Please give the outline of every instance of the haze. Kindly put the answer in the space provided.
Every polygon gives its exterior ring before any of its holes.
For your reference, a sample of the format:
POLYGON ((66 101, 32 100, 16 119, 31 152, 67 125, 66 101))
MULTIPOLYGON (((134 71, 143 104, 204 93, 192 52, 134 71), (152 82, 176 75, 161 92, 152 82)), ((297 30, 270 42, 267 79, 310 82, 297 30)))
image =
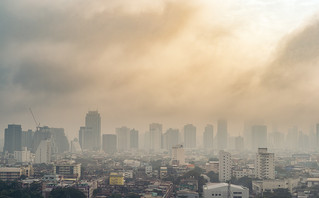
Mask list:
POLYGON ((145 131, 151 122, 163 123, 167 127, 181 127, 188 122, 202 127, 208 123, 213 123, 221 117, 238 122, 249 120, 261 120, 281 126, 295 125, 306 126, 318 122, 319 112, 319 85, 318 81, 319 25, 317 14, 319 10, 319 2, 314 0, 302 1, 282 0, 202 1, 197 0, 177 1, 118 0, 100 1, 79 1, 1 0, 0 5, 0 125, 3 130, 10 123, 19 123, 25 128, 35 129, 35 125, 28 109, 32 108, 41 125, 64 127, 68 136, 75 137, 88 110, 99 110, 102 117, 102 133, 113 133, 115 128, 124 125, 145 131))

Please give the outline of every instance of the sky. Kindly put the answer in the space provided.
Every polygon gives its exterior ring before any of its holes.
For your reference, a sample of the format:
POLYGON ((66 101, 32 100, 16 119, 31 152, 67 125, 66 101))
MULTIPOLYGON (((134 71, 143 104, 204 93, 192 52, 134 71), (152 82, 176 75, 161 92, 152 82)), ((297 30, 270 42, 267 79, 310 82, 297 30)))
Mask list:
POLYGON ((41 125, 65 128, 67 135, 72 138, 76 136, 80 127, 84 125, 85 114, 90 110, 98 110, 102 118, 102 133, 114 133, 115 127, 126 126, 139 129, 142 133, 147 130, 149 123, 157 122, 162 123, 164 128, 179 128, 188 123, 194 123, 201 131, 207 123, 216 124, 217 119, 224 118, 235 124, 230 133, 239 135, 243 121, 254 121, 279 126, 308 126, 319 122, 319 84, 318 80, 319 28, 319 1, 311 0, 220 0, 110 0, 106 1, 64 0, 1 0, 0 5, 0 131, 4 130, 9 123, 21 124, 23 129, 35 129, 35 124, 29 111, 30 106, 41 125))

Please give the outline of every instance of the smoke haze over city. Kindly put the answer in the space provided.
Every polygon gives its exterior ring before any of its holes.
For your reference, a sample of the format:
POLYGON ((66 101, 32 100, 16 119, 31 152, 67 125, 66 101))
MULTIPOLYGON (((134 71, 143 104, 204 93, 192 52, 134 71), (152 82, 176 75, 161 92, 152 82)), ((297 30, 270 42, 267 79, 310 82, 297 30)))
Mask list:
POLYGON ((10 123, 19 123, 26 129, 35 129, 35 125, 29 111, 29 106, 33 109, 36 119, 43 125, 61 127, 65 128, 67 136, 76 137, 80 126, 84 125, 84 116, 88 110, 99 110, 102 118, 102 133, 114 133, 116 128, 124 125, 145 132, 150 122, 161 122, 165 128, 173 127, 180 128, 189 122, 202 128, 208 123, 215 124, 218 118, 228 119, 230 127, 229 133, 237 135, 243 130, 243 121, 254 121, 284 127, 298 125, 306 128, 318 122, 319 110, 318 56, 319 52, 319 22, 318 18, 319 2, 312 0, 304 1, 276 0, 219 1, 199 0, 177 1, 173 0, 161 1, 135 1, 123 0, 97 1, 60 1, 21 0, 13 1, 5 0, 0 2, 0 89, 1 102, 0 127, 4 128, 10 123))

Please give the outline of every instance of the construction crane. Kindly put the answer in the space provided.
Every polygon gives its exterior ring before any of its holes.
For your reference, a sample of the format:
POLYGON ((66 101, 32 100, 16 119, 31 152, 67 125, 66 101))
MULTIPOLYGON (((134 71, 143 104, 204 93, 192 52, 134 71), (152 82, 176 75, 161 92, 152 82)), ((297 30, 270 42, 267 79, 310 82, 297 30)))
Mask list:
POLYGON ((30 106, 29 110, 31 114, 36 125, 36 130, 38 131, 40 127, 40 123, 38 122, 37 121, 32 111, 31 107, 30 106))

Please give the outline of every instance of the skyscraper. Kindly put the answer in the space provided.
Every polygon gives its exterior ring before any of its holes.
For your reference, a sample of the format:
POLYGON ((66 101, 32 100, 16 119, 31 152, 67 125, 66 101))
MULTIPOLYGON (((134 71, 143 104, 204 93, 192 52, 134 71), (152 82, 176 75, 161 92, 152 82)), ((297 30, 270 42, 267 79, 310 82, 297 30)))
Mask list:
POLYGON ((232 161, 231 154, 227 152, 223 151, 220 151, 219 154, 219 181, 222 182, 226 182, 230 180, 232 175, 232 161))
POLYGON ((154 152, 157 152, 161 150, 162 144, 162 125, 158 123, 153 123, 151 124, 150 125, 149 137, 150 139, 150 150, 154 152))
POLYGON ((93 133, 91 128, 87 127, 80 127, 79 134, 79 142, 81 147, 83 151, 87 150, 92 151, 94 148, 94 140, 92 134, 93 133))
POLYGON ((35 153, 35 163, 50 163, 51 161, 51 154, 52 149, 51 147, 51 143, 50 139, 46 139, 48 140, 42 140, 38 146, 35 153))
POLYGON ((100 150, 101 148, 101 118, 99 113, 97 112, 99 111, 90 111, 86 114, 85 125, 87 128, 91 128, 92 132, 92 137, 94 148, 94 150, 100 150))
POLYGON ((22 147, 27 147, 27 148, 30 152, 32 149, 32 141, 34 133, 32 130, 27 130, 29 131, 23 131, 22 134, 22 147))
POLYGON ((133 149, 138 149, 139 147, 139 131, 135 130, 136 129, 131 129, 130 132, 130 148, 133 149))
POLYGON ((208 125, 210 124, 206 125, 205 130, 203 136, 203 140, 204 148, 208 150, 214 149, 213 148, 214 134, 213 129, 213 125, 208 125))
POLYGON ((51 139, 54 143, 54 153, 62 153, 68 151, 69 151, 69 142, 66 136, 63 128, 50 128, 49 130, 51 134, 51 139))
POLYGON ((274 153, 269 153, 267 152, 267 148, 258 148, 258 153, 256 154, 255 165, 255 177, 259 179, 275 179, 275 168, 274 157, 274 153))
POLYGON ((113 134, 103 134, 103 151, 106 153, 112 154, 116 152, 117 150, 117 136, 113 134))
POLYGON ((21 125, 17 125, 11 124, 13 125, 8 125, 8 128, 5 129, 5 137, 4 148, 4 152, 12 153, 13 155, 14 151, 21 151, 22 147, 22 130, 21 125))
POLYGON ((130 129, 124 126, 123 127, 117 128, 116 127, 117 143, 117 147, 118 151, 125 151, 129 150, 130 146, 130 129))
POLYGON ((39 127, 35 133, 34 132, 32 143, 32 152, 34 153, 36 152, 37 148, 42 140, 46 140, 51 138, 51 135, 49 127, 45 126, 43 127, 39 127))
POLYGON ((163 148, 169 151, 173 148, 171 147, 178 145, 179 139, 179 130, 177 129, 173 129, 171 128, 166 131, 166 132, 163 136, 163 148))
POLYGON ((252 144, 253 150, 257 150, 259 148, 266 148, 267 146, 267 126, 263 125, 256 125, 252 126, 252 144))
POLYGON ((227 120, 218 120, 217 125, 217 145, 219 150, 222 150, 227 148, 227 144, 228 132, 227 120))
POLYGON ((185 148, 196 148, 196 128, 195 126, 191 124, 188 124, 184 126, 184 144, 185 148))

